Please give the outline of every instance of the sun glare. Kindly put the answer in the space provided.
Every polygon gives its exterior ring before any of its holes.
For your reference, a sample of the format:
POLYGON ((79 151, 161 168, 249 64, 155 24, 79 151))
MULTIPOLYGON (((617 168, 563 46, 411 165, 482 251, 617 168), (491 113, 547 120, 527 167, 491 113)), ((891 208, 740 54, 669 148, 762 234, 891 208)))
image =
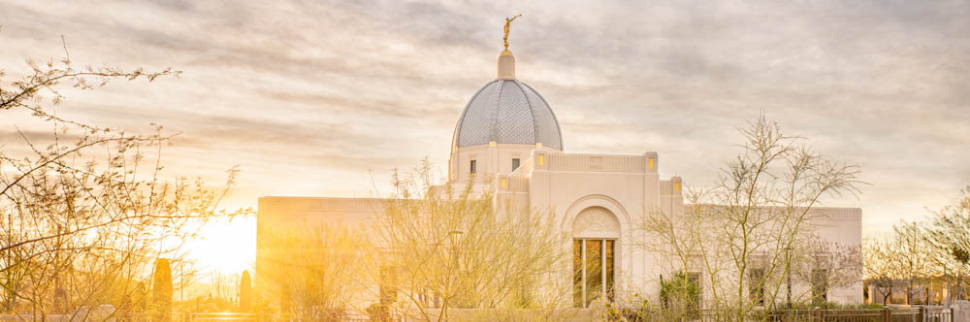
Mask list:
POLYGON ((256 221, 254 217, 242 217, 231 220, 214 220, 201 227, 199 233, 200 238, 187 243, 188 258, 196 262, 199 268, 204 271, 228 274, 236 274, 246 270, 251 270, 255 259, 256 233, 256 221))

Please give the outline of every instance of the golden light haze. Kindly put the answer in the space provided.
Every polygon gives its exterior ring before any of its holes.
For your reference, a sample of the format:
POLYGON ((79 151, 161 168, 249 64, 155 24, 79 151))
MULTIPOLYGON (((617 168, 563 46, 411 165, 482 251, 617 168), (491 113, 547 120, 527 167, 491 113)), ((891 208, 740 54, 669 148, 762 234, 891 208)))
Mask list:
MULTIPOLYGON (((807 137, 819 153, 863 166, 862 199, 849 196, 834 205, 862 206, 866 235, 886 231, 900 219, 917 219, 953 200, 970 175, 970 153, 969 91, 970 39, 951 36, 970 30, 970 4, 963 2, 814 1, 808 4, 768 1, 725 3, 667 1, 635 2, 548 2, 488 1, 462 4, 445 1, 396 2, 124 1, 63 2, 7 0, 0 11, 0 63, 11 76, 26 70, 25 59, 45 60, 63 55, 62 34, 75 64, 159 70, 169 66, 185 71, 180 78, 161 79, 152 84, 116 82, 98 91, 64 91, 69 100, 56 108, 66 118, 138 132, 147 132, 152 121, 179 135, 163 153, 168 175, 201 176, 214 183, 223 183, 225 170, 239 164, 239 184, 225 207, 255 207, 259 195, 371 197, 386 195, 391 168, 410 168, 427 156, 443 173, 455 120, 475 89, 494 76, 495 59, 502 47, 502 18, 521 12, 509 47, 517 54, 517 76, 540 89, 557 114, 568 151, 626 153, 657 150, 665 156, 662 175, 686 177, 689 185, 703 186, 715 179, 717 166, 736 153, 737 128, 762 113, 784 125, 790 133, 807 137)), ((204 240, 190 247, 208 267, 228 272, 243 269, 252 261, 253 218, 207 226, 204 240)), ((6 112, 0 120, 3 143, 16 139, 15 128, 39 133, 50 130, 41 123, 25 128, 24 116, 6 112)))
MULTIPOLYGON (((255 258, 256 240, 256 222, 255 217, 243 217, 230 220, 220 219, 209 223, 199 228, 201 239, 196 241, 190 241, 185 248, 188 259, 199 263, 205 270, 227 274, 237 274, 245 270, 252 271, 255 258)), ((203 277, 208 277, 208 274, 203 274, 203 277)))

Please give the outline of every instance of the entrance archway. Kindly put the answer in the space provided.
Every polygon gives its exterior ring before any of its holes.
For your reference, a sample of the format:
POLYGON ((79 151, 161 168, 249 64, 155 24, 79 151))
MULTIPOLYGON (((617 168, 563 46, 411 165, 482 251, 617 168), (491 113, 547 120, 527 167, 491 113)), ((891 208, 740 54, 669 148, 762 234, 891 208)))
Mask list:
POLYGON ((616 261, 617 247, 620 234, 620 224, 615 215, 609 210, 603 207, 593 206, 580 211, 573 223, 572 231, 573 241, 573 301, 575 307, 586 307, 596 300, 603 300, 612 301, 615 293, 616 261))

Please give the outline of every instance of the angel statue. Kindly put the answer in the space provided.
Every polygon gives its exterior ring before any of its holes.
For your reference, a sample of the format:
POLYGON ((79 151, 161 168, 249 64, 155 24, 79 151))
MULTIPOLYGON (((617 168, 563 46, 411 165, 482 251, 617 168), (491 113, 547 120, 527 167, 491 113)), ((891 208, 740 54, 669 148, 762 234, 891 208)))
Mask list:
POLYGON ((517 15, 510 18, 505 18, 504 33, 503 39, 504 43, 504 46, 505 50, 508 50, 509 44, 508 37, 509 39, 510 28, 511 22, 515 20, 517 18, 522 16, 522 13, 517 15))

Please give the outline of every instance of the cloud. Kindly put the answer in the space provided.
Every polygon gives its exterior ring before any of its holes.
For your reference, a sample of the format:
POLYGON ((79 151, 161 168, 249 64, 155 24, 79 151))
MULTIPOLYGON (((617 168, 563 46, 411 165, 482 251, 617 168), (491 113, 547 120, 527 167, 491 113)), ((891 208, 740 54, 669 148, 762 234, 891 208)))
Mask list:
POLYGON ((862 165, 867 186, 861 199, 843 198, 831 203, 863 207, 867 230, 883 230, 899 219, 919 216, 949 201, 961 185, 970 184, 970 125, 970 91, 965 90, 970 70, 969 4, 964 1, 772 1, 724 2, 696 1, 606 2, 560 1, 556 3, 408 1, 345 2, 337 1, 218 2, 214 1, 108 1, 39 3, 9 0, 0 15, 3 69, 12 75, 24 69, 23 59, 61 56, 60 34, 66 36, 75 63, 158 69, 173 65, 186 73, 179 79, 163 79, 152 84, 119 82, 93 92, 68 91, 69 101, 58 108, 63 115, 138 132, 154 121, 182 133, 169 150, 173 171, 221 176, 220 170, 239 163, 243 169, 241 201, 272 194, 352 196, 371 194, 383 170, 409 167, 425 156, 444 168, 455 121, 470 96, 494 76, 496 54, 500 51, 502 18, 519 12, 525 16, 514 24, 511 39, 519 76, 542 93, 559 116, 567 151, 618 153, 660 152, 664 175, 682 175, 691 184, 706 185, 713 180, 719 163, 737 153, 735 129, 762 113, 780 122, 789 133, 806 137, 821 154, 862 165))

